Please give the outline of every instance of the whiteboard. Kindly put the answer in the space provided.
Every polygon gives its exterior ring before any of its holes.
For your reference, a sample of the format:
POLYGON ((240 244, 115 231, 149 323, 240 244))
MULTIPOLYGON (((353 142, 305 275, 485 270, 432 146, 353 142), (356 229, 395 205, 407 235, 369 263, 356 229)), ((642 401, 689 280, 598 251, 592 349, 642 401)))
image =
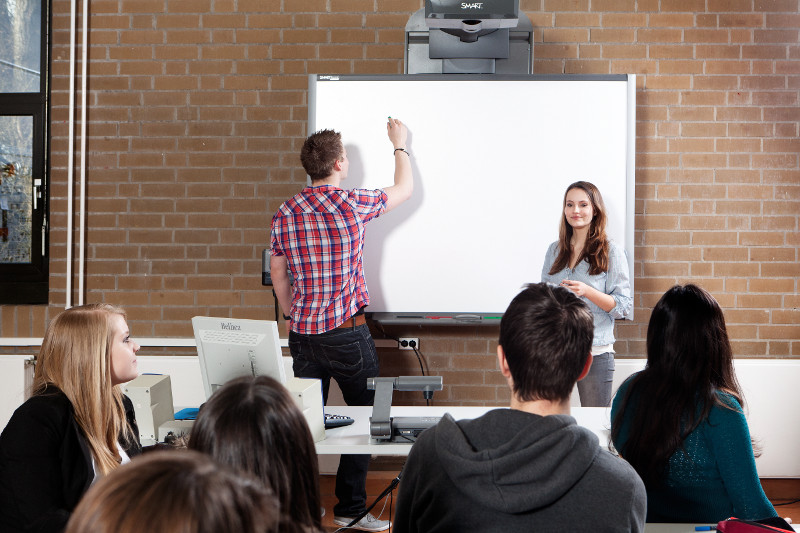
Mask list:
POLYGON ((385 127, 388 115, 402 120, 409 128, 408 144, 414 176, 414 192, 410 200, 367 225, 364 252, 364 268, 371 302, 367 310, 380 320, 406 322, 438 320, 496 321, 525 283, 539 282, 547 246, 557 239, 565 188, 574 181, 586 180, 598 185, 607 207, 609 238, 626 248, 631 268, 633 263, 635 96, 634 75, 587 76, 407 75, 388 76, 314 75, 309 77, 309 133, 326 127, 340 132, 350 160, 349 174, 342 188, 382 188, 393 184, 394 160, 385 127))

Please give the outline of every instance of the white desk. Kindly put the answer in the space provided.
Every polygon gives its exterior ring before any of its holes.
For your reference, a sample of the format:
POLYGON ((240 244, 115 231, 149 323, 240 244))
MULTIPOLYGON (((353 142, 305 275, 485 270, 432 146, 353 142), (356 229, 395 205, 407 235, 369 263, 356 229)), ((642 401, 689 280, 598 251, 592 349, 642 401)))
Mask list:
MULTIPOLYGON (((326 412, 348 416, 354 419, 354 423, 348 426, 326 430, 326 439, 316 443, 317 454, 360 454, 383 455, 408 455, 412 443, 379 442, 370 437, 369 418, 372 412, 372 407, 344 406, 326 406, 326 412)), ((450 413, 456 420, 476 418, 497 407, 421 406, 392 406, 391 416, 441 416, 445 413, 450 413)), ((606 447, 609 439, 609 420, 610 410, 606 408, 574 407, 570 411, 578 424, 594 432, 600 440, 600 447, 606 447)))

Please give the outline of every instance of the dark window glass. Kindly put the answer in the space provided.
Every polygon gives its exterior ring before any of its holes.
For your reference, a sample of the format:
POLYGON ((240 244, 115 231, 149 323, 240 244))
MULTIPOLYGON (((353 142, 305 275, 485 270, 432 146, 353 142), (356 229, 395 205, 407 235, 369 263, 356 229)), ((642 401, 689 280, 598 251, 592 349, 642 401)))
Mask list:
POLYGON ((32 151, 33 139, 33 118, 29 116, 0 116, 0 264, 17 263, 31 263, 32 233, 32 215, 34 196, 31 192, 33 155, 32 151))

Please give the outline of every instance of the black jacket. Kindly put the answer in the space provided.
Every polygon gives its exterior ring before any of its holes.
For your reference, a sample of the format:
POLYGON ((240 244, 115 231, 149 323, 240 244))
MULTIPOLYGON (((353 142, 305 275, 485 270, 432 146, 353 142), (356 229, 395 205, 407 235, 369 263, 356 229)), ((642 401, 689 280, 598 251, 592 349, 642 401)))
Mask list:
MULTIPOLYGON (((0 533, 27 532, 61 532, 65 527, 72 512, 95 478, 88 444, 74 416, 73 406, 65 394, 56 388, 49 388, 45 394, 33 396, 15 411, 0 437, 0 533)), ((125 443, 121 438, 121 444, 130 457, 141 453, 132 402, 127 397, 123 397, 126 416, 136 436, 135 442, 125 443)))

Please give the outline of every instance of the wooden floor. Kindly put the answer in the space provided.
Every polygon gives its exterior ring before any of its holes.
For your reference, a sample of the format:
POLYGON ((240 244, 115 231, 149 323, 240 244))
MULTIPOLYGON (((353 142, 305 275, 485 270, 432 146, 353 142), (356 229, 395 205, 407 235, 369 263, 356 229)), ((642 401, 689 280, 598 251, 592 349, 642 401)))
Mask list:
MULTIPOLYGON (((321 475, 320 480, 320 485, 322 504, 326 511, 325 516, 321 519, 325 531, 332 532, 339 528, 333 522, 333 507, 337 500, 334 495, 335 481, 335 475, 321 475)), ((368 473, 367 484, 367 503, 370 504, 386 489, 399 471, 372 470, 368 473)), ((394 517, 394 504, 397 491, 395 490, 393 494, 382 501, 373 508, 372 514, 382 519, 389 520, 394 517), (384 507, 386 501, 385 509, 381 515, 381 511, 384 507)))
MULTIPOLYGON (((779 516, 792 518, 795 524, 800 524, 800 502, 787 505, 777 505, 784 502, 800 499, 800 479, 764 479, 761 483, 767 495, 775 506, 779 516)), ((334 492, 335 476, 329 475, 321 475, 320 480, 322 503, 327 512, 322 521, 326 532, 333 532, 338 528, 333 523, 333 507, 336 502, 334 492)), ((368 503, 372 502, 389 484, 398 472, 394 470, 371 470, 368 476, 367 485, 368 503)), ((386 500, 386 505, 381 518, 388 520, 394 516, 394 504, 397 499, 390 496, 386 500)), ((379 515, 384 507, 383 500, 372 511, 375 516, 379 515)))

